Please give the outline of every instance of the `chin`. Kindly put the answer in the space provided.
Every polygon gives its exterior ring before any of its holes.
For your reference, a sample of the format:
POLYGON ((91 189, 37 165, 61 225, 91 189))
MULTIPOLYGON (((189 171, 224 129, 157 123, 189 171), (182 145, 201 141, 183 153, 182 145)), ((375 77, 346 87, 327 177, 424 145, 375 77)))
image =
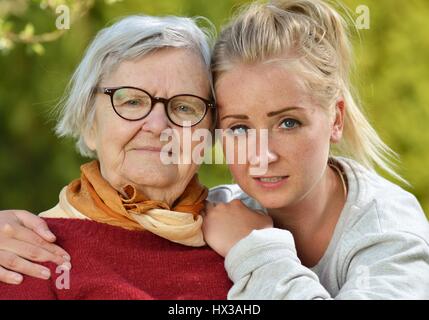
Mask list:
POLYGON ((147 174, 143 176, 137 175, 130 175, 128 179, 129 180, 133 182, 136 186, 141 186, 157 188, 164 188, 170 186, 174 184, 174 179, 164 176, 157 174, 151 173, 153 174, 147 174))
POLYGON ((258 200, 259 199, 255 198, 265 209, 279 209, 287 207, 287 206, 291 204, 283 198, 281 199, 278 197, 265 197, 264 199, 258 200))
POLYGON ((243 189, 247 194, 253 198, 266 209, 279 209, 284 208, 290 206, 293 201, 294 196, 292 195, 291 190, 286 190, 288 189, 281 188, 277 190, 266 191, 264 192, 258 188, 257 189, 251 188, 252 189, 247 191, 243 189))
POLYGON ((153 165, 137 166, 129 166, 125 171, 125 175, 129 178, 127 179, 138 185, 154 187, 166 187, 172 185, 176 181, 177 177, 177 171, 173 168, 168 168, 167 166, 159 165, 153 165))

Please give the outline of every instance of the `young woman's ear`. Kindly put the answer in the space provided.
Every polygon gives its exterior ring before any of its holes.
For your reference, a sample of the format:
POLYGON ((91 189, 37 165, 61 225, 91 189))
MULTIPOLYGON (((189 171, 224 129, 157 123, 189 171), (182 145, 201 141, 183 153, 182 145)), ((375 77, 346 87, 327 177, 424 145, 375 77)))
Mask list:
POLYGON ((344 126, 345 108, 345 104, 343 99, 341 98, 336 102, 335 111, 335 116, 334 121, 331 132, 331 143, 337 143, 341 141, 344 126))

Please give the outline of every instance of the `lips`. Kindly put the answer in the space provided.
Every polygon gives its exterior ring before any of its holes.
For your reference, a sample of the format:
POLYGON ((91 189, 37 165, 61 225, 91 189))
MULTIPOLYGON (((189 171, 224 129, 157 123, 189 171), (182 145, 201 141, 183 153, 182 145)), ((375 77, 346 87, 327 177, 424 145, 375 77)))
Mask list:
POLYGON ((258 185, 264 188, 271 189, 279 188, 285 184, 289 177, 290 176, 265 176, 263 177, 253 177, 253 178, 257 185, 258 185))
POLYGON ((162 148, 157 147, 153 147, 147 146, 146 147, 136 148, 136 150, 147 151, 157 152, 161 152, 162 150, 162 148))
POLYGON ((260 178, 256 178, 258 179, 262 182, 273 183, 280 181, 285 177, 265 177, 267 178, 262 177, 260 178))
POLYGON ((170 155, 172 155, 172 152, 170 151, 163 150, 163 148, 159 147, 147 146, 142 147, 134 148, 134 150, 138 151, 142 151, 158 153, 163 153, 161 152, 168 153, 170 155))

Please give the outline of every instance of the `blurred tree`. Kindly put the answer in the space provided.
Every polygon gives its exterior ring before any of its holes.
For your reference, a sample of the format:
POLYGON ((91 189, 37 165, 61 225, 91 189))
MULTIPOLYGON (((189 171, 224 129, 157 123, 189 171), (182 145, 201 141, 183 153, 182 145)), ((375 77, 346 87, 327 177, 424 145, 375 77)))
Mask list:
MULTIPOLYGON (((26 0, 3 0, 0 4, 0 51, 7 53, 17 44, 26 44, 28 50, 40 55, 44 53, 43 43, 55 41, 65 34, 66 31, 70 29, 70 22, 86 14, 94 4, 94 0, 32 0, 34 1, 26 0), (52 30, 37 34, 35 32, 35 27, 31 18, 42 13, 37 11, 44 11, 44 14, 52 16, 56 14, 56 23, 52 26, 52 30), (15 24, 21 24, 26 21, 25 27, 19 32, 15 31, 15 24), (27 18, 27 13, 31 16, 27 18)), ((106 3, 112 4, 118 0, 106 0, 106 3)))
POLYGON ((429 1, 411 0, 406 2, 385 0, 373 1, 346 1, 352 9, 360 5, 365 5, 370 8, 371 20, 371 29, 360 31, 361 41, 355 43, 357 66, 356 82, 362 98, 363 104, 373 124, 382 137, 393 150, 397 152, 401 160, 398 164, 398 172, 411 183, 412 187, 402 186, 416 195, 429 217, 429 171, 425 169, 429 161, 429 131, 426 126, 429 119, 429 38, 428 31, 429 1))
MULTIPOLYGON (((73 0, 0 0, 0 209, 21 208, 37 212, 50 208, 56 203, 59 190, 67 183, 79 175, 79 165, 86 161, 75 152, 73 141, 56 139, 52 131, 54 124, 51 114, 52 107, 57 103, 74 69, 79 62, 86 47, 98 30, 122 16, 133 14, 206 16, 219 28, 226 22, 236 8, 247 0, 220 0, 215 2, 202 0, 73 0), (67 5, 70 10, 70 29, 57 30, 56 23, 61 13, 57 11, 59 5, 67 5)), ((345 5, 351 9, 351 20, 356 22, 359 16, 355 9, 363 5, 368 6, 370 17, 370 29, 360 30, 360 37, 355 37, 357 70, 355 81, 368 115, 383 138, 402 158, 398 171, 414 186, 408 189, 417 196, 427 213, 429 212, 429 173, 424 166, 429 163, 429 133, 426 127, 429 117, 429 60, 429 38, 427 32, 429 25, 429 3, 425 0, 411 0, 406 2, 386 0, 373 1, 365 0, 345 0, 345 5)), ((221 165, 203 165, 200 171, 201 178, 208 186, 233 182, 226 167, 221 165)))

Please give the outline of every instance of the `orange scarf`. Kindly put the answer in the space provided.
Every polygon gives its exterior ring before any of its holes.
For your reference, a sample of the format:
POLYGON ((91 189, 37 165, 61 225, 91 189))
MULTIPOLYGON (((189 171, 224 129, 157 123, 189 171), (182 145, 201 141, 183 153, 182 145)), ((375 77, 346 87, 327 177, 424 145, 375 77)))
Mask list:
POLYGON ((171 209, 167 203, 156 200, 151 200, 137 191, 135 187, 128 185, 124 188, 125 197, 111 186, 101 175, 98 161, 93 161, 81 166, 81 178, 73 181, 68 185, 66 193, 68 202, 81 213, 92 220, 131 230, 147 230, 174 242, 192 246, 205 246, 201 229, 202 219, 200 212, 204 207, 204 202, 208 194, 208 190, 200 184, 196 174, 192 179, 181 196, 175 202, 171 209))

